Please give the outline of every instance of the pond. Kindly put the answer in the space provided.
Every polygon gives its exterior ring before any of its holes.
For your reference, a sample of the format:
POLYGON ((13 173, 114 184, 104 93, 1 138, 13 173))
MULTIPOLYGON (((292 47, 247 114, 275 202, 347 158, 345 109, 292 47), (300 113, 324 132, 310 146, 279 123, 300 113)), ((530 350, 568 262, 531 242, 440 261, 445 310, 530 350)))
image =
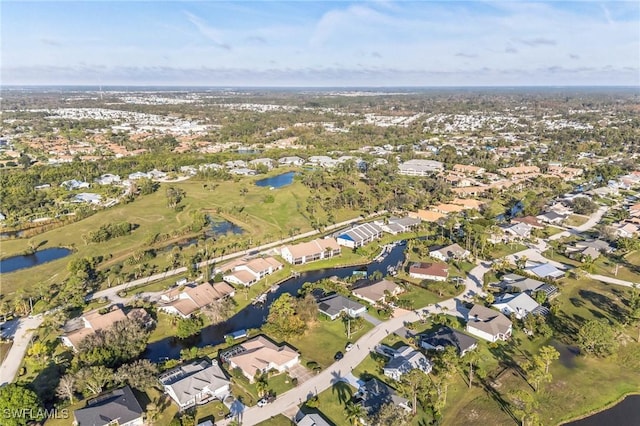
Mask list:
POLYGON ((7 273, 35 266, 62 258, 72 253, 70 249, 59 247, 54 247, 35 252, 34 254, 13 256, 5 259, 0 260, 0 273, 7 273))
POLYGON ((180 351, 185 348, 215 345, 224 342, 226 334, 235 330, 259 328, 265 323, 270 303, 286 292, 295 295, 304 283, 316 281, 333 276, 341 278, 346 278, 352 275, 354 271, 361 271, 366 268, 366 272, 369 276, 375 271, 379 271, 386 275, 388 266, 394 266, 404 259, 404 250, 407 246, 395 246, 382 262, 374 262, 364 266, 363 265, 341 268, 331 268, 301 273, 298 277, 289 279, 281 284, 275 293, 268 293, 266 302, 262 305, 249 305, 225 322, 207 327, 197 336, 191 339, 181 340, 174 337, 167 338, 150 344, 147 348, 144 357, 156 362, 165 357, 176 359, 180 357, 180 351))
POLYGON ((242 234, 244 232, 243 228, 229 221, 222 219, 217 219, 209 217, 209 226, 205 232, 205 236, 208 238, 223 235, 230 233, 236 235, 242 234))
POLYGON ((560 354, 559 360, 561 364, 567 368, 575 368, 576 364, 576 357, 580 354, 580 350, 577 346, 573 346, 567 345, 558 341, 554 339, 550 343, 560 354))
POLYGON ((602 411, 586 418, 565 424, 567 426, 597 426, 608 425, 625 426, 640 425, 640 395, 630 395, 614 406, 604 411, 602 411))
POLYGON ((256 181, 256 185, 262 187, 268 187, 279 188, 284 186, 289 185, 293 182, 294 177, 296 173, 294 172, 288 172, 286 173, 256 181))

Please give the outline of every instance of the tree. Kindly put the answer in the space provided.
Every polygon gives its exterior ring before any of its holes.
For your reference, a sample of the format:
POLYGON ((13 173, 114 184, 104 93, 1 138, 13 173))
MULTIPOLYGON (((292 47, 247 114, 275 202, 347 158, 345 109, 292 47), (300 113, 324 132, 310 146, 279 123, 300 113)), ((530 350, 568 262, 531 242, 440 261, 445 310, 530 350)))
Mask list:
POLYGON ((516 409, 513 410, 514 414, 520 418, 522 426, 532 426, 540 424, 536 411, 538 407, 538 404, 533 395, 527 391, 521 390, 517 390, 510 394, 516 409))
POLYGON ((598 210, 598 204, 586 197, 577 197, 571 203, 573 211, 578 214, 585 215, 591 214, 598 210))
POLYGON ((582 352, 599 357, 604 357, 610 355, 616 351, 618 347, 618 341, 616 340, 614 332, 610 324, 605 320, 594 320, 586 321, 580 328, 577 335, 577 342, 582 352))
POLYGON ((172 186, 168 186, 166 189, 167 204, 169 208, 176 209, 179 203, 181 202, 185 195, 185 191, 179 188, 176 188, 172 186))
POLYGON ((401 376, 401 386, 405 389, 406 393, 412 397, 412 413, 415 415, 417 411, 417 406, 418 394, 423 391, 426 384, 427 377, 424 372, 418 369, 414 369, 406 373, 401 376))
POLYGON ((355 426, 359 424, 361 418, 366 418, 366 411, 362 405, 351 401, 345 405, 346 416, 347 420, 355 426))
POLYGON ((545 372, 548 373, 551 362, 560 358, 560 353, 552 346, 547 345, 540 348, 539 352, 539 356, 544 363, 545 367, 545 372))
POLYGON ((535 355, 531 361, 528 361, 523 364, 523 369, 527 372, 527 377, 533 388, 537 393, 541 382, 545 381, 549 382, 552 378, 549 372, 545 372, 545 364, 541 357, 535 355))
POLYGON ((40 400, 35 392, 23 386, 13 383, 11 383, 0 388, 0 414, 13 413, 19 413, 16 415, 2 415, 2 426, 22 426, 34 421, 41 421, 44 417, 44 411, 40 400))
POLYGON ((28 355, 36 359, 37 362, 43 365, 46 360, 49 353, 49 348, 46 344, 41 341, 35 341, 28 350, 28 355))
POLYGON ((407 413, 401 408, 396 405, 392 402, 389 402, 382 405, 374 415, 369 417, 369 422, 374 426, 396 426, 405 425, 407 422, 407 413))
POLYGON ((149 331, 143 327, 140 323, 134 320, 128 319, 116 322, 112 327, 106 330, 100 330, 95 333, 84 338, 80 344, 78 358, 79 362, 84 365, 104 365, 109 367, 113 367, 134 358, 138 357, 146 348, 149 335, 149 331))
POLYGON ((303 333, 306 329, 306 325, 296 313, 296 300, 288 293, 284 293, 277 299, 271 305, 267 319, 266 329, 280 337, 285 338, 294 335, 303 333))
POLYGON ((56 389, 56 395, 61 398, 69 400, 70 403, 73 404, 77 381, 74 375, 70 374, 65 374, 60 380, 57 388, 56 389))
POLYGON ((219 323, 224 321, 231 317, 235 311, 236 304, 234 300, 230 297, 226 297, 215 301, 212 303, 202 308, 201 312, 211 320, 213 324, 219 323))
POLYGON ((114 379, 113 371, 105 366, 99 365, 98 366, 86 367, 80 370, 76 373, 76 377, 79 387, 85 392, 91 395, 96 395, 102 392, 114 379))
POLYGON ((119 382, 125 382, 132 387, 142 391, 148 388, 155 386, 157 382, 156 376, 158 372, 157 366, 147 359, 141 359, 129 364, 122 365, 116 372, 116 377, 119 382))
POLYGON ((204 325, 203 318, 197 315, 195 315, 189 318, 181 318, 178 323, 176 334, 177 338, 183 339, 199 334, 204 325))

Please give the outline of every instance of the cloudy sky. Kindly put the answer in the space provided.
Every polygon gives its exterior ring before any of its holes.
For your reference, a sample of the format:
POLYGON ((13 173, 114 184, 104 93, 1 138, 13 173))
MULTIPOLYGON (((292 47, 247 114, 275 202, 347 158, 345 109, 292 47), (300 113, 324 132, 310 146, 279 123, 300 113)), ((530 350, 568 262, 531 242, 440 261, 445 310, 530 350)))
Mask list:
POLYGON ((499 1, 292 1, 286 2, 266 1, 44 1, 40 2, 3 0, 1 12, 1 80, 4 85, 27 84, 270 86, 488 86, 539 85, 640 85, 640 1, 551 1, 547 2, 499 1))

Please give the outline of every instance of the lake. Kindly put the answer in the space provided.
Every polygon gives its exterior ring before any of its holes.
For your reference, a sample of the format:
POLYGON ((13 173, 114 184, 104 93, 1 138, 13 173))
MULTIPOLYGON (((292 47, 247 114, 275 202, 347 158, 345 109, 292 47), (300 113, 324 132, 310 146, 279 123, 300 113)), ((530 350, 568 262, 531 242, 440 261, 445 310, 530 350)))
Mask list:
POLYGON ((368 276, 375 271, 379 271, 386 275, 388 266, 394 266, 404 259, 404 250, 407 246, 395 246, 382 262, 374 262, 369 264, 342 268, 331 268, 301 273, 299 277, 288 279, 279 286, 276 292, 268 294, 266 304, 249 305, 225 322, 204 328, 200 334, 190 339, 181 340, 174 337, 166 338, 160 341, 149 344, 145 352, 144 357, 156 362, 165 357, 176 359, 180 357, 180 351, 185 348, 196 347, 219 344, 225 341, 224 337, 227 333, 238 330, 258 328, 262 326, 266 320, 270 304, 281 295, 286 292, 295 295, 304 283, 317 281, 334 276, 341 278, 346 278, 352 275, 354 271, 361 271, 366 269, 368 276))
POLYGON ((630 395, 614 406, 604 411, 595 414, 589 417, 569 423, 564 424, 567 426, 604 426, 608 425, 623 426, 633 426, 640 425, 640 395, 630 395))
POLYGON ((223 235, 230 233, 236 235, 242 234, 244 232, 243 228, 229 221, 225 220, 214 219, 209 217, 209 226, 204 235, 208 238, 223 235))
POLYGON ((0 273, 7 273, 35 266, 62 258, 72 253, 70 249, 59 247, 54 247, 35 252, 34 254, 13 256, 2 260, 0 260, 0 273))
POLYGON ((288 172, 286 173, 256 181, 256 185, 262 187, 268 187, 279 188, 284 186, 289 185, 293 182, 294 177, 296 173, 294 172, 288 172))

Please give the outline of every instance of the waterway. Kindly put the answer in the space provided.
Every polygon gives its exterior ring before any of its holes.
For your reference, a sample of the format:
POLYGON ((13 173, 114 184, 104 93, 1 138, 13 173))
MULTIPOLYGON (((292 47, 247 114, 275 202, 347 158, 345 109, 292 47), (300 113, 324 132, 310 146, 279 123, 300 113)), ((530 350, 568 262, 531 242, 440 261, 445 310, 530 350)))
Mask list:
POLYGON ((0 273, 7 273, 40 265, 52 261, 65 257, 72 253, 70 249, 59 247, 54 247, 35 252, 34 254, 13 256, 5 259, 0 260, 0 273))
POLYGON ((331 268, 301 273, 299 277, 291 278, 281 284, 275 293, 268 293, 266 302, 262 305, 249 305, 225 322, 207 327, 197 336, 191 339, 182 340, 172 337, 152 343, 148 346, 144 356, 152 361, 156 362, 165 357, 178 359, 182 348, 199 347, 218 344, 224 342, 224 335, 230 332, 243 329, 250 329, 262 327, 268 314, 268 306, 281 295, 286 292, 295 295, 305 282, 313 282, 334 276, 341 278, 349 277, 356 271, 361 271, 366 268, 369 275, 375 271, 379 271, 386 275, 388 266, 394 266, 400 261, 404 261, 404 250, 406 246, 402 246, 395 246, 382 262, 374 262, 369 264, 342 268, 331 268))
POLYGON ((256 181, 256 185, 262 187, 269 187, 278 188, 289 185, 293 182, 294 177, 296 173, 294 172, 288 172, 286 173, 256 181))
POLYGON ((620 426, 635 426, 640 425, 640 395, 630 395, 614 406, 586 418, 565 424, 565 426, 605 426, 609 425, 620 426))

